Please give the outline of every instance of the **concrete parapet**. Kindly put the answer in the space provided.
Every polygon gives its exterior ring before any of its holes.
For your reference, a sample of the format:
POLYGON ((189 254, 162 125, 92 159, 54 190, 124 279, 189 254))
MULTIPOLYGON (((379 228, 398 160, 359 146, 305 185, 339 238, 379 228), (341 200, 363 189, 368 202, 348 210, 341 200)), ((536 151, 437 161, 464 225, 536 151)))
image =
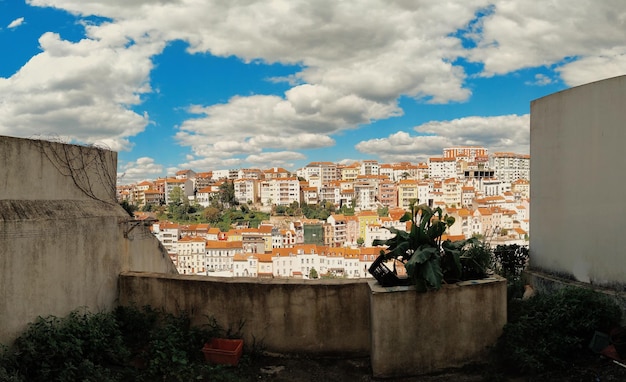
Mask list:
POLYGON ((422 293, 416 292, 414 287, 403 287, 383 288, 374 281, 369 281, 371 310, 371 362, 374 377, 386 378, 425 374, 448 368, 461 366, 472 361, 477 361, 487 353, 489 347, 495 345, 507 320, 507 295, 506 280, 500 277, 496 277, 489 279, 464 282, 452 285, 445 285, 438 291, 422 293))
POLYGON ((120 292, 119 301, 121 305, 150 306, 163 309, 167 312, 177 314, 184 312, 190 315, 193 325, 207 324, 207 317, 213 316, 222 327, 237 329, 243 322, 242 333, 246 346, 250 347, 254 343, 268 351, 282 353, 326 355, 368 355, 370 343, 370 322, 368 288, 365 280, 328 279, 318 280, 227 278, 183 275, 168 275, 152 273, 126 272, 120 275, 120 292))

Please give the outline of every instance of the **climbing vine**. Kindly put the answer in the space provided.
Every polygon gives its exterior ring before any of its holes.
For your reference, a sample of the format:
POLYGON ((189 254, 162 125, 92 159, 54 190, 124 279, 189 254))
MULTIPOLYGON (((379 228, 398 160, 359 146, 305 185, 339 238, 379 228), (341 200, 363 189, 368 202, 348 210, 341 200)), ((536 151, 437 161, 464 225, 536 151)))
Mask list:
POLYGON ((75 185, 88 197, 107 203, 116 203, 116 176, 111 174, 110 169, 115 167, 115 161, 110 149, 101 145, 84 145, 68 144, 58 137, 37 137, 32 140, 39 150, 62 175, 70 177, 75 185), (107 192, 105 199, 96 190, 100 190, 99 184, 107 192))

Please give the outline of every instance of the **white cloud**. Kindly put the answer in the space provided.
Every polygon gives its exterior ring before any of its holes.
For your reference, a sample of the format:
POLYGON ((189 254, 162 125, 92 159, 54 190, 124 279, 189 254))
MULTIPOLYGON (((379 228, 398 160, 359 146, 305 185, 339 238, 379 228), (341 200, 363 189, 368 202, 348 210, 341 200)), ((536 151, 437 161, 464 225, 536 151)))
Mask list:
POLYGON ((526 82, 526 85, 537 86, 543 86, 548 85, 554 82, 550 77, 540 73, 539 73, 534 76, 534 80, 526 82))
MULTIPOLYGON (((144 130, 150 117, 131 110, 141 104, 141 97, 154 91, 150 84, 153 56, 160 54, 168 42, 184 39, 189 45, 189 53, 205 53, 225 57, 236 56, 247 62, 296 64, 297 72, 272 81, 286 81, 292 88, 279 95, 234 96, 225 103, 190 107, 197 117, 181 122, 176 138, 181 145, 191 147, 196 163, 238 163, 265 157, 267 153, 332 146, 336 134, 404 113, 397 102, 402 95, 426 103, 465 102, 472 94, 459 58, 483 64, 482 76, 500 75, 526 68, 545 66, 546 74, 538 75, 531 85, 545 85, 561 77, 568 86, 626 73, 626 3, 621 0, 556 0, 548 2, 537 0, 450 0, 442 2, 363 0, 349 2, 293 0, 230 2, 186 0, 28 0, 31 5, 56 7, 80 16, 97 15, 112 20, 96 25, 85 23, 85 38, 77 42, 66 41, 50 32, 40 38, 42 51, 10 78, 0 78, 0 134, 29 136, 43 129, 86 143, 101 142, 116 150, 130 149, 132 138, 144 130)), ((432 130, 429 137, 396 136, 359 143, 359 149, 374 153, 374 147, 383 147, 388 158, 406 155, 385 145, 394 139, 407 138, 410 143, 399 142, 396 149, 409 151, 423 148, 428 153, 447 142, 472 142, 477 137, 445 135, 445 130, 456 124, 452 121, 422 125, 432 130)), ((488 142, 504 147, 521 138, 520 148, 528 141, 514 130, 499 130, 502 136, 488 138, 488 142)))
POLYGON ((24 22, 25 21, 24 17, 19 17, 11 22, 7 27, 9 29, 14 29, 22 25, 24 22))
POLYGON ((246 153, 255 154, 264 149, 307 149, 331 146, 335 142, 329 135, 347 128, 354 128, 360 124, 366 124, 374 120, 396 115, 400 112, 395 104, 381 104, 351 95, 343 95, 322 86, 300 85, 289 90, 283 98, 276 96, 264 96, 234 97, 226 104, 213 105, 206 108, 195 106, 188 110, 202 117, 185 121, 180 127, 176 137, 182 144, 191 146, 196 155, 207 155, 216 150, 226 155, 246 153))
POLYGON ((305 159, 304 155, 297 152, 283 151, 281 152, 266 152, 256 155, 251 155, 246 158, 246 162, 253 164, 266 166, 273 167, 290 167, 294 166, 293 161, 305 159))
POLYGON ((140 96, 151 91, 148 80, 152 65, 149 57, 159 48, 151 45, 136 45, 126 48, 108 45, 101 41, 86 39, 76 43, 63 40, 56 33, 45 33, 39 40, 43 52, 33 57, 14 75, 9 78, 0 78, 0 135, 30 136, 43 130, 69 137, 71 141, 86 143, 103 143, 115 151, 131 149, 129 138, 143 131, 148 122, 148 116, 135 113, 128 107, 141 103, 140 96))
POLYGON ((483 117, 474 116, 447 121, 434 121, 423 124, 413 129, 420 135, 411 135, 406 132, 397 132, 385 138, 362 141, 355 146, 358 150, 371 156, 376 156, 387 162, 409 161, 414 162, 427 160, 429 156, 441 156, 445 147, 458 146, 481 146, 487 148, 490 152, 507 151, 519 153, 529 153, 530 124, 529 115, 505 115, 507 116, 483 117))
POLYGON ((508 73, 523 68, 542 66, 550 67, 554 65, 561 67, 560 72, 565 74, 564 79, 569 86, 579 84, 579 80, 586 78, 598 79, 625 73, 623 66, 608 68, 602 65, 607 62, 623 61, 620 57, 626 54, 626 2, 619 0, 556 0, 548 2, 540 0, 503 0, 494 2, 495 6, 492 12, 480 20, 475 36, 478 46, 469 54, 472 60, 484 63, 484 75, 488 76, 508 73), (585 75, 571 73, 582 69, 577 60, 586 62, 581 66, 590 71, 585 75))
POLYGON ((118 184, 128 184, 137 183, 146 180, 152 180, 156 178, 165 176, 164 167, 160 164, 155 163, 154 159, 149 157, 139 157, 136 161, 123 164, 120 165, 118 169, 118 184))
POLYGON ((565 82, 573 86, 575 86, 608 78, 626 74, 626 50, 618 52, 608 52, 603 55, 583 58, 562 67, 557 70, 565 82))

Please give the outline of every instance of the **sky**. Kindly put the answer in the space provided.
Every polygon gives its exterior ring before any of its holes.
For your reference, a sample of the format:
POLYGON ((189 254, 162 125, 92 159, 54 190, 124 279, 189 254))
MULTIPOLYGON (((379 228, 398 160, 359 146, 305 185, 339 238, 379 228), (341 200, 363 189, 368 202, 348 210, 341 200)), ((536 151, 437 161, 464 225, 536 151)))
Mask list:
POLYGON ((491 152, 529 153, 531 101, 564 89, 626 73, 626 1, 620 0, 314 0, 0 0, 0 135, 51 140, 102 147, 118 152, 118 183, 127 184, 174 175, 177 170, 191 169, 197 172, 225 169, 281 167, 292 171, 316 161, 345 163, 372 158, 382 163, 427 161, 430 156, 441 156, 445 146, 484 146, 491 152))

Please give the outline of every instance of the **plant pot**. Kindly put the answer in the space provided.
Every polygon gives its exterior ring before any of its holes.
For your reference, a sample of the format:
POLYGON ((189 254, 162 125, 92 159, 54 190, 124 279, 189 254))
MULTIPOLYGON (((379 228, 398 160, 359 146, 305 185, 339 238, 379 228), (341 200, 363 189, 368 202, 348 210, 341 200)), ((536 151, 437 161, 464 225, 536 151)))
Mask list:
POLYGON ((620 328, 615 330, 611 334, 611 341, 614 346, 616 352, 621 359, 626 359, 626 328, 620 328))
POLYGON ((214 364, 237 366, 243 352, 243 339, 229 339, 215 338, 205 344, 202 350, 204 354, 206 362, 214 364))

